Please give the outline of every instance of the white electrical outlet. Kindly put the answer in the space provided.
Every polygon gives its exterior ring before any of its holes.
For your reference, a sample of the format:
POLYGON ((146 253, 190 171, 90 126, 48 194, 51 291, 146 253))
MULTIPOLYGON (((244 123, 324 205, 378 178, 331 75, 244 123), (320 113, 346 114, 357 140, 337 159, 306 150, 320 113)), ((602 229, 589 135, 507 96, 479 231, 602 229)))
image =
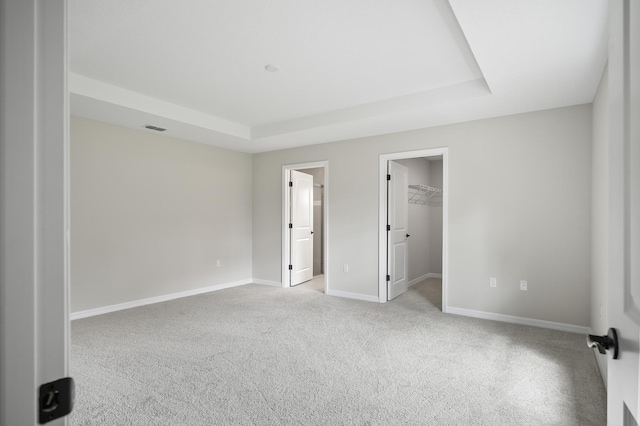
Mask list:
POLYGON ((526 280, 521 280, 520 283, 520 289, 523 291, 527 291, 528 287, 528 284, 526 280))
POLYGON ((343 269, 344 272, 347 273, 349 272, 349 266, 348 264, 344 264, 343 269))
POLYGON ((220 259, 217 259, 216 264, 217 267, 220 267, 221 266, 221 262, 220 259))
POLYGON ((497 287, 497 279, 495 277, 491 277, 490 280, 490 287, 495 287, 493 288, 497 287))

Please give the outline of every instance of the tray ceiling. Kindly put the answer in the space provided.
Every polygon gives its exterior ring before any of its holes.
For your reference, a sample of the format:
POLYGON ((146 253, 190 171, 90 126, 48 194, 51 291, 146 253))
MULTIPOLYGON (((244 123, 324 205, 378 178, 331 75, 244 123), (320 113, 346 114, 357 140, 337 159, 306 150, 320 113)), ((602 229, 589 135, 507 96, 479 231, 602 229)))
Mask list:
POLYGON ((149 0, 69 0, 69 43, 71 112, 75 115, 139 129, 148 123, 168 130, 162 134, 247 152, 257 152, 406 130, 488 117, 591 102, 606 60, 606 3, 600 0, 485 0, 393 0, 312 1, 280 0, 260 1, 149 0), (278 68, 275 73, 265 69, 269 64, 278 68))

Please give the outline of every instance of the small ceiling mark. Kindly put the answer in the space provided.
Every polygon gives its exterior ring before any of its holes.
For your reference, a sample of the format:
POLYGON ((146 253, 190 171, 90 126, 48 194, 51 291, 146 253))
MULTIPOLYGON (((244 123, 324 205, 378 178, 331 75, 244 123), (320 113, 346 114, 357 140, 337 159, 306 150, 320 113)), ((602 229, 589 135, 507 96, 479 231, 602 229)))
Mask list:
POLYGON ((166 128, 163 128, 151 125, 144 125, 143 127, 150 130, 154 130, 156 131, 163 132, 167 130, 166 128))
POLYGON ((269 71, 270 72, 277 72, 279 71, 279 67, 275 65, 271 64, 269 64, 265 66, 265 70, 269 71))

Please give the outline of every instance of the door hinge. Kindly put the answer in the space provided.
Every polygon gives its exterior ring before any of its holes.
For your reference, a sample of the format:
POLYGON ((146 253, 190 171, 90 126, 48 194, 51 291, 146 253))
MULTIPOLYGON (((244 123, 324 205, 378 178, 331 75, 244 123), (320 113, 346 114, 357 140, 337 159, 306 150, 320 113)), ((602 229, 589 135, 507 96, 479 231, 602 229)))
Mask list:
POLYGON ((289 223, 289 229, 292 229, 293 227, 292 223, 289 223))
POLYGON ((39 391, 38 409, 39 413, 39 424, 44 424, 56 419, 63 417, 71 413, 75 402, 75 384, 73 378, 66 377, 40 386, 39 391))
POLYGON ((390 181, 391 179, 391 175, 389 174, 387 174, 387 181, 390 181))
POLYGON ((289 183, 289 187, 292 187, 293 186, 293 182, 291 180, 289 183))
POLYGON ((390 231, 391 229, 390 225, 387 225, 387 231, 390 231))
POLYGON ((390 275, 386 275, 386 281, 389 282, 390 280, 390 275))
POLYGON ((287 266, 289 267, 289 270, 292 270, 292 268, 293 270, 292 265, 287 266))

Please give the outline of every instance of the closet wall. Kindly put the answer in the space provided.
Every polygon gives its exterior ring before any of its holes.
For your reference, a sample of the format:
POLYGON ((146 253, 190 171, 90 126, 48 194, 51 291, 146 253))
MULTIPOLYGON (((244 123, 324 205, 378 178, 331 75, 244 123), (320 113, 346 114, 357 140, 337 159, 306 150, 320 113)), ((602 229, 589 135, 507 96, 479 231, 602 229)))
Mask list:
POLYGON ((316 276, 324 273, 323 247, 323 239, 324 235, 323 224, 323 208, 324 190, 323 186, 324 180, 324 168, 313 168, 311 169, 303 169, 298 171, 312 175, 314 178, 314 189, 313 194, 314 204, 313 211, 314 233, 313 256, 313 275, 316 276))
MULTIPOLYGON (((429 214, 429 227, 430 231, 429 248, 429 273, 438 274, 442 274, 442 246, 443 224, 443 219, 442 196, 438 197, 434 197, 434 203, 428 206, 429 214)), ((443 160, 437 160, 435 161, 427 161, 428 165, 428 181, 427 185, 442 189, 443 187, 443 160)))
MULTIPOLYGON (((427 274, 442 274, 442 210, 441 197, 432 197, 431 202, 417 204, 409 203, 408 214, 408 232, 411 236, 408 241, 408 273, 409 285, 414 284, 425 278, 427 274)), ((425 158, 414 158, 396 161, 408 168, 409 185, 426 185, 442 189, 442 160, 430 161, 425 158)))

